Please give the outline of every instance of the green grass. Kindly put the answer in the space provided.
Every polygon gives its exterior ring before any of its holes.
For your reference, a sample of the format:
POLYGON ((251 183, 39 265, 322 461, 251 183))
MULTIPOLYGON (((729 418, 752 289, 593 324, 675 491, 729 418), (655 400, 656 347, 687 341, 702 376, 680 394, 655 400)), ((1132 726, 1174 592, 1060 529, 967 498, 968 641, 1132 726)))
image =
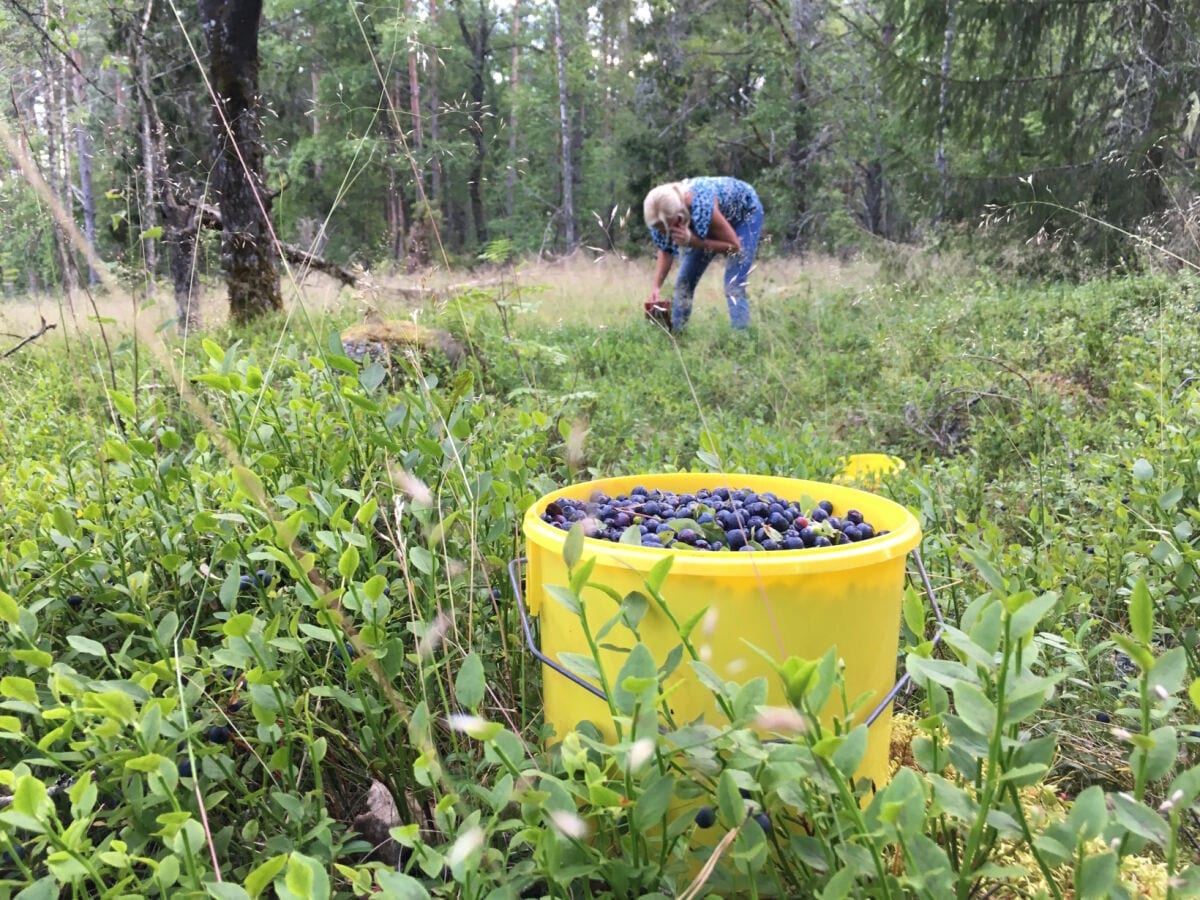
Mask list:
MULTIPOLYGON (((745 826, 708 886, 754 876, 766 892, 868 896, 1010 893, 1033 872, 1050 892, 1119 896, 1132 889, 1131 860, 1149 858, 1176 877, 1185 896, 1196 876, 1184 869, 1199 832, 1191 805, 1199 791, 1197 708, 1185 697, 1199 676, 1196 496, 1200 495, 1197 281, 1185 277, 1120 278, 1064 287, 950 274, 935 281, 889 283, 875 273, 804 283, 765 273, 750 335, 731 334, 718 298, 704 298, 689 331, 679 342, 566 276, 549 291, 520 279, 471 289, 432 316, 474 348, 461 370, 435 355, 362 368, 339 356, 336 328, 356 315, 331 311, 163 350, 118 334, 110 358, 91 330, 42 340, 0 363, 1 875, 42 895, 364 895, 372 883, 394 896, 678 896, 696 873, 661 840, 669 777, 735 817, 739 786, 778 821, 804 821, 819 828, 808 844, 745 826), (958 629, 935 654, 954 675, 949 684, 904 696, 899 706, 920 719, 916 761, 943 779, 901 777, 860 815, 845 760, 811 734, 789 746, 761 745, 746 728, 708 736, 722 769, 711 778, 669 730, 648 770, 627 771, 622 761, 640 734, 615 747, 579 738, 578 761, 540 741, 540 672, 524 652, 505 565, 523 552, 518 528, 523 511, 539 496, 565 483, 614 474, 715 469, 829 481, 843 454, 886 451, 903 457, 907 470, 885 486, 923 525, 922 552, 948 619, 958 629), (371 781, 383 783, 414 830, 401 832, 407 879, 366 858, 371 848, 351 831, 371 781), (1034 786, 1044 785, 1087 804, 1095 826, 1068 832, 1028 810, 1034 786), (468 711, 504 730, 444 727, 446 715, 468 711), (615 790, 648 814, 630 823, 604 800, 615 790), (992 732, 974 732, 988 709, 1013 710, 992 732), (200 773, 197 790, 177 773, 182 758, 200 773), (208 729, 231 726, 235 739, 214 744, 208 729), (242 585, 243 576, 266 569, 270 585, 242 585), (570 837, 576 817, 592 833, 589 842, 570 837), (177 380, 182 371, 202 407, 193 406, 177 380), (787 784, 821 785, 801 798, 787 784)), ((904 639, 918 659, 930 652, 909 609, 904 639)), ((832 672, 816 677, 800 706, 813 716, 832 672)))

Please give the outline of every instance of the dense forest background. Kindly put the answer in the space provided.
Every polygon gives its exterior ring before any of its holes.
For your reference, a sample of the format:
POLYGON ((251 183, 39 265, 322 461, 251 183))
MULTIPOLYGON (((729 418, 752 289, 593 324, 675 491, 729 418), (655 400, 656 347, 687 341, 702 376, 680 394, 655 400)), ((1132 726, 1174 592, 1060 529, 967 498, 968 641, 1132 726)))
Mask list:
MULTIPOLYGON (((647 252, 639 201, 653 184, 696 174, 729 174, 753 182, 765 200, 768 255, 819 249, 850 255, 876 243, 951 239, 994 253, 1003 242, 973 240, 982 225, 1002 229, 1010 247, 1035 237, 1055 251, 1058 267, 1127 265, 1145 236, 1178 254, 1194 253, 1195 165, 1200 138, 1200 5, 1192 0, 1021 0, 725 0, 598 0, 414 0, 393 4, 266 0, 258 26, 259 87, 265 182, 279 239, 338 264, 405 269, 574 252, 647 252)), ((5 120, 104 259, 127 273, 168 274, 166 244, 199 232, 193 268, 214 275, 218 269, 216 237, 202 226, 213 197, 213 128, 202 8, 255 3, 186 3, 176 0, 2 0, 0 9, 5 120)), ((88 276, 87 263, 60 236, 41 199, 15 171, 0 171, 0 263, 6 293, 50 290, 88 276)))

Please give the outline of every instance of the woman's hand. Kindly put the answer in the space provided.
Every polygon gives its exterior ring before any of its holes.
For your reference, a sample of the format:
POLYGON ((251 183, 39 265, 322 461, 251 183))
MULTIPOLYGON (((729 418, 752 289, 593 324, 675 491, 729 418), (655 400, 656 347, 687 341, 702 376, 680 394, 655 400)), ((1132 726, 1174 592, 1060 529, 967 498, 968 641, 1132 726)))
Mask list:
POLYGON ((660 286, 653 286, 650 295, 648 302, 648 305, 655 305, 661 303, 660 290, 660 286))
POLYGON ((670 239, 677 246, 682 248, 695 246, 702 240, 693 232, 688 224, 673 224, 670 229, 670 239))

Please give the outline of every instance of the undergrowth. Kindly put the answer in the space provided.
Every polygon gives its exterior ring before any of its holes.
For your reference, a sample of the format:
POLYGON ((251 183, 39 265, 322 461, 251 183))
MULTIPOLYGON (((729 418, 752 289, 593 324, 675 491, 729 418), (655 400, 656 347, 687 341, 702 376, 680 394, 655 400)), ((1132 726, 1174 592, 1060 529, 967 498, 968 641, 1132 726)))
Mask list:
MULTIPOLYGON (((304 321, 221 334, 171 350, 171 366, 139 342, 40 341, 1 363, 0 486, 0 738, 0 875, 18 896, 464 896, 906 896, 1195 894, 1200 690, 1196 535, 1200 489, 1200 317, 1192 278, 1129 277, 1068 287, 969 280, 919 288, 891 283, 763 305, 750 335, 731 335, 720 313, 702 309, 678 345, 652 323, 547 326, 534 307, 479 290, 454 300, 436 318, 473 350, 458 368, 434 353, 359 364, 344 356, 337 334, 313 334, 304 321), (605 475, 694 470, 832 480, 846 453, 893 452, 908 466, 880 489, 917 515, 925 535, 921 551, 949 626, 936 648, 915 577, 907 593, 900 670, 921 688, 897 700, 914 725, 907 763, 876 793, 854 775, 868 732, 836 705, 837 659, 781 660, 774 684, 707 679, 729 721, 663 725, 657 713, 676 666, 699 668, 699 658, 654 659, 637 638, 638 615, 667 614, 672 582, 665 562, 622 618, 629 661, 616 676, 620 737, 611 742, 590 726, 549 741, 541 717, 541 668, 526 654, 506 566, 523 553, 519 519, 537 498, 562 485, 605 475), (375 785, 391 800, 380 837, 364 824, 375 785), (701 806, 714 810, 714 833, 695 822, 701 806), (791 712, 766 708, 782 686, 791 712)), ((591 603, 586 551, 568 540, 574 597, 591 603)))

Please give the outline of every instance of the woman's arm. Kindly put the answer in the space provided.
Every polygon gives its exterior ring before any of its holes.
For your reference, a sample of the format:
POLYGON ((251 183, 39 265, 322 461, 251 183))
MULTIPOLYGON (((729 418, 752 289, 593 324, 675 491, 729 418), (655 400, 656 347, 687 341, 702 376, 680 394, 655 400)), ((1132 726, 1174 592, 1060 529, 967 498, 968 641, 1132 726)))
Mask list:
POLYGON ((653 304, 660 301, 660 290, 667 277, 672 266, 674 257, 671 253, 659 249, 653 285, 650 300, 653 304))
POLYGON ((689 226, 674 226, 671 230, 671 238, 677 245, 698 248, 710 253, 736 253, 741 251, 740 240, 733 228, 721 212, 715 199, 707 238, 701 238, 693 232, 689 226))

